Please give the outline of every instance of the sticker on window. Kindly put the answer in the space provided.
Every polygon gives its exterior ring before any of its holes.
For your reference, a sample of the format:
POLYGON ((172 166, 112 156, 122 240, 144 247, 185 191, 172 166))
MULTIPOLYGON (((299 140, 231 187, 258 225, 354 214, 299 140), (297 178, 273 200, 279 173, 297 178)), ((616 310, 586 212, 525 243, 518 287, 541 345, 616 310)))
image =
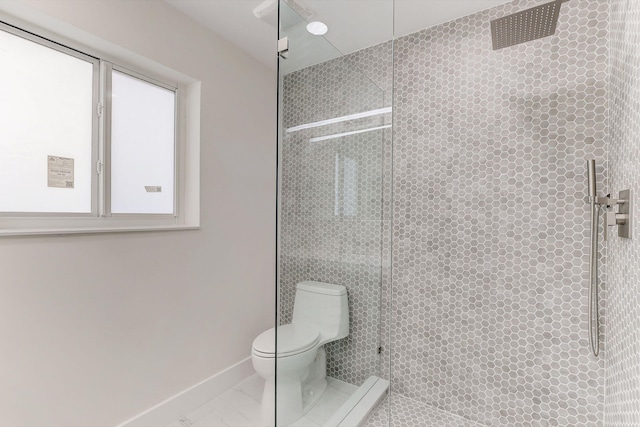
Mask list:
POLYGON ((74 160, 75 159, 48 155, 48 187, 59 188, 74 188, 74 160))

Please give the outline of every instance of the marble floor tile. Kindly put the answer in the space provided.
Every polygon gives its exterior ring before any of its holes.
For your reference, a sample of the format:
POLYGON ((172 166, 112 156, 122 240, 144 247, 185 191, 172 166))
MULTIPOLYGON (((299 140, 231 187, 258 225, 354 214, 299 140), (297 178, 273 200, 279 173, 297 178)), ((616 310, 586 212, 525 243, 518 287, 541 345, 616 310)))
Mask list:
MULTIPOLYGON (((260 427, 260 405, 264 383, 258 375, 254 375, 212 399, 189 413, 184 417, 171 423, 168 427, 260 427)), ((357 387, 330 378, 325 392, 321 398, 303 418, 290 425, 289 427, 321 427, 347 400, 357 387)))

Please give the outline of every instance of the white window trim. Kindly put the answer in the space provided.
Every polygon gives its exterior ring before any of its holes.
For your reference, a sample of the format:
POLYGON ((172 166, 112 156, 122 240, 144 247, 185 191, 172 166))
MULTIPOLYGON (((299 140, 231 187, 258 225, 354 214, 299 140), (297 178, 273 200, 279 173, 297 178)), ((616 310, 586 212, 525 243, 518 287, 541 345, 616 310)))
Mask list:
POLYGON ((0 29, 83 59, 91 58, 94 65, 94 99, 96 106, 93 127, 92 156, 95 169, 92 175, 92 214, 37 213, 0 213, 0 236, 80 234, 89 233, 188 230, 199 229, 200 186, 200 108, 201 82, 121 48, 110 45, 109 53, 78 44, 72 30, 68 31, 72 34, 59 35, 59 24, 54 26, 58 30, 55 35, 42 26, 37 26, 0 12, 0 29), (101 173, 97 173, 98 162, 104 165, 108 151, 105 143, 106 121, 98 117, 98 104, 102 109, 103 116, 107 112, 103 88, 106 74, 103 68, 107 66, 158 85, 176 91, 176 132, 174 182, 174 214, 108 214, 107 174, 104 167, 101 173))
MULTIPOLYGON (((93 65, 93 73, 92 102, 96 106, 101 95, 100 82, 100 60, 93 56, 68 47, 13 26, 0 22, 0 30, 22 38, 59 52, 89 63, 93 65)), ((0 212, 0 230, 5 219, 29 217, 44 218, 60 218, 64 217, 81 218, 86 218, 98 215, 98 183, 99 179, 97 175, 92 172, 91 179, 91 211, 87 213, 32 212, 0 212)), ((91 162, 94 166, 98 160, 98 146, 100 121, 96 114, 92 114, 92 121, 91 162)))
POLYGON ((112 92, 112 71, 116 71, 174 92, 176 96, 175 109, 174 113, 175 121, 174 150, 174 175, 173 214, 134 214, 112 213, 111 208, 111 168, 107 167, 99 177, 103 190, 100 198, 101 208, 99 212, 100 217, 126 218, 151 221, 162 219, 171 220, 178 216, 179 178, 178 168, 180 168, 179 147, 183 138, 178 129, 180 124, 178 101, 180 97, 180 93, 178 84, 157 80, 121 66, 105 61, 101 61, 101 70, 105 80, 103 88, 101 105, 104 107, 104 118, 100 121, 104 128, 100 136, 100 162, 107 165, 111 165, 111 124, 112 102, 111 96, 112 92))

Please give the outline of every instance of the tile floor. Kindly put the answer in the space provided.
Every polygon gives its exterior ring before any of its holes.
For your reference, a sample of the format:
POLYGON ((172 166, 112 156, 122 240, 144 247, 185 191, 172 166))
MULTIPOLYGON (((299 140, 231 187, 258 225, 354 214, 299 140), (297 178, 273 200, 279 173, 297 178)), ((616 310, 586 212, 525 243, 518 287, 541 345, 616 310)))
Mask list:
MULTIPOLYGON (((259 427, 260 404, 264 382, 259 376, 254 375, 214 398, 166 427, 259 427)), ((364 427, 389 427, 389 415, 393 426, 412 427, 486 427, 481 424, 423 403, 417 402, 401 395, 392 393, 372 414, 364 427)), ((330 378, 328 387, 320 401, 302 418, 287 427, 321 427, 346 401, 357 389, 358 387, 330 378)))
POLYGON ((417 402, 398 394, 392 393, 378 408, 370 417, 364 427, 389 427, 389 415, 393 426, 412 427, 485 427, 484 425, 423 403, 417 402), (389 406, 391 410, 389 414, 389 406))
MULTIPOLYGON (((260 404, 264 382, 258 375, 254 375, 240 383, 191 412, 184 417, 172 423, 168 427, 259 427, 260 411, 260 404)), ((315 405, 303 418, 292 424, 288 427, 321 427, 346 401, 351 394, 356 391, 358 387, 329 378, 327 389, 321 399, 315 405)))

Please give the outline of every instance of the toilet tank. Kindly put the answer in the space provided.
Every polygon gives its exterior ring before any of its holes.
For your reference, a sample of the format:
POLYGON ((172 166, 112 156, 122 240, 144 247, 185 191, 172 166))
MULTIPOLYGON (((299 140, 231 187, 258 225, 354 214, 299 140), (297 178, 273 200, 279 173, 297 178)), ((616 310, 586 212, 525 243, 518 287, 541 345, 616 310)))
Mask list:
POLYGON ((297 284, 293 312, 292 323, 301 323, 313 325, 319 329, 321 336, 321 343, 346 337, 349 333, 349 316, 347 290, 344 286, 320 282, 306 281, 297 284))

